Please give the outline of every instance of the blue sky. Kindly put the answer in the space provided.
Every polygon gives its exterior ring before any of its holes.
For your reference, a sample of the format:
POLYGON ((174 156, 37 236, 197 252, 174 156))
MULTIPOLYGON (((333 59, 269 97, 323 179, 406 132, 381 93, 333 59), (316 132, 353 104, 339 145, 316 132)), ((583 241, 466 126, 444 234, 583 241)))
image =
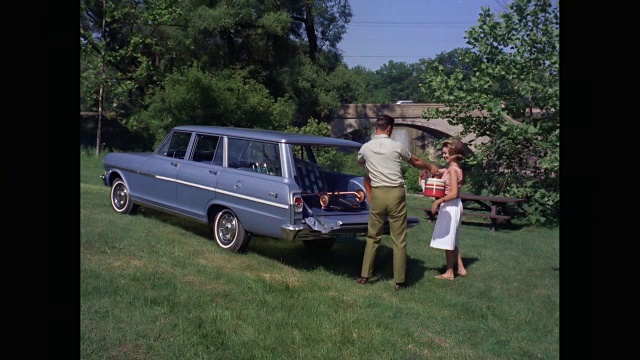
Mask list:
POLYGON ((397 62, 416 63, 420 58, 433 59, 437 54, 461 47, 468 47, 464 38, 466 30, 477 23, 482 6, 490 7, 493 13, 503 12, 510 0, 350 0, 353 16, 342 41, 339 46, 343 53, 345 63, 350 67, 361 65, 371 70, 376 70, 391 60, 397 62))

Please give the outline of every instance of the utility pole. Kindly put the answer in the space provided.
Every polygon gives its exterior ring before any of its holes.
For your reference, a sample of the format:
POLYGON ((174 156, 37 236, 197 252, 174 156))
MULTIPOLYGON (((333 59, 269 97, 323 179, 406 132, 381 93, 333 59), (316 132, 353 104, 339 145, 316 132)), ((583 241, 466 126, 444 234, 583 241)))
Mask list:
POLYGON ((99 98, 98 121, 97 125, 96 146, 96 157, 99 157, 101 146, 101 126, 103 111, 104 84, 105 82, 104 80, 105 76, 104 69, 106 46, 106 42, 105 38, 106 32, 106 0, 102 1, 103 6, 102 29, 102 50, 100 66, 100 79, 99 98))

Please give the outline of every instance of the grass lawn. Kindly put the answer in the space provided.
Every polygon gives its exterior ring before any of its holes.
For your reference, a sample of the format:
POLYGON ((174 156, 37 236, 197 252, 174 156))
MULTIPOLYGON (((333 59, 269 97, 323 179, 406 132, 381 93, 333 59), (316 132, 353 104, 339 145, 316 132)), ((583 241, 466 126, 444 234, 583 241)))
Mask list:
MULTIPOLYGON (((408 289, 395 292, 393 286, 391 238, 384 237, 376 259, 375 274, 381 280, 371 285, 359 285, 354 280, 359 274, 365 242, 364 238, 339 240, 330 252, 313 251, 296 242, 253 237, 246 254, 231 253, 216 247, 207 227, 145 208, 133 216, 117 215, 109 206, 109 190, 98 177, 103 171, 100 160, 81 150, 80 203, 80 350, 82 359, 530 359, 559 359, 559 230, 526 226, 516 221, 512 227, 499 226, 495 234, 489 230, 488 219, 479 218, 463 222, 461 252, 469 275, 450 281, 434 279, 445 267, 444 251, 428 247, 434 224, 425 220, 423 212, 411 209, 409 214, 421 218, 420 226, 408 230, 408 289)), ((410 194, 409 208, 429 206, 430 200, 420 195, 410 194)))

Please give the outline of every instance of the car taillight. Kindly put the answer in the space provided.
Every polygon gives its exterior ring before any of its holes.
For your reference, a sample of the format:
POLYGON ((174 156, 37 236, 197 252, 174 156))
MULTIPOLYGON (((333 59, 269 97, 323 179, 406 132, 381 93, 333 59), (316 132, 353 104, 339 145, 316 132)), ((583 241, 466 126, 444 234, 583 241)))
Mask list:
POLYGON ((294 211, 297 212, 301 212, 302 210, 303 202, 302 197, 298 196, 297 196, 293 198, 294 207, 294 211))

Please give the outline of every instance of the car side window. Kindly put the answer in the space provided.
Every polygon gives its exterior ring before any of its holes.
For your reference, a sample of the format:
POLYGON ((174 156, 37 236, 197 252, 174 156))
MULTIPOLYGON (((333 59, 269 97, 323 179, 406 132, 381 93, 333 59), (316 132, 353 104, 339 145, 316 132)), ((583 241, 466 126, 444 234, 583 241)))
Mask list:
POLYGON ((282 169, 281 165, 279 147, 277 143, 272 143, 239 139, 228 138, 228 167, 278 176, 282 176, 282 169))
POLYGON ((165 142, 158 150, 157 153, 165 156, 184 160, 191 136, 191 133, 187 132, 174 132, 172 135, 170 140, 165 142))
POLYGON ((225 153, 224 141, 221 137, 218 143, 218 147, 216 151, 213 163, 213 165, 223 166, 223 161, 225 153))
POLYGON ((194 152, 192 157, 192 161, 207 163, 212 163, 219 141, 219 137, 210 135, 197 134, 195 140, 194 152))

